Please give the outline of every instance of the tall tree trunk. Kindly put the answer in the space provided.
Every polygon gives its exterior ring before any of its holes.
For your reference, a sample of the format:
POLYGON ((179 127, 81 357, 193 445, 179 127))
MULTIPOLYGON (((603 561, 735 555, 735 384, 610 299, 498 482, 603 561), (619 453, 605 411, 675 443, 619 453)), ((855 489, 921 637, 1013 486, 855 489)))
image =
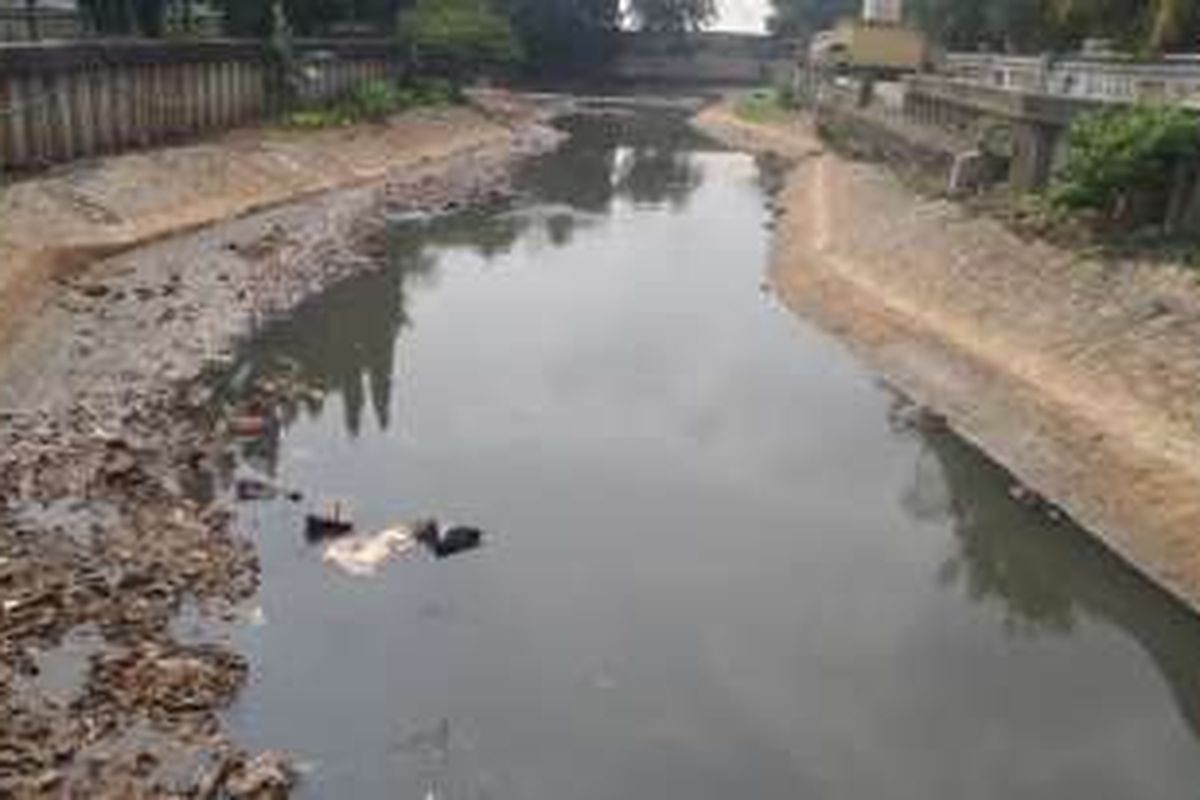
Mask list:
POLYGON ((1192 10, 1192 0, 1157 0, 1153 3, 1152 12, 1152 23, 1150 39, 1150 45, 1154 50, 1159 51, 1180 43, 1180 39, 1185 29, 1192 10))
POLYGON ((27 27, 28 37, 32 42, 41 39, 38 15, 38 0, 25 0, 25 4, 27 27))

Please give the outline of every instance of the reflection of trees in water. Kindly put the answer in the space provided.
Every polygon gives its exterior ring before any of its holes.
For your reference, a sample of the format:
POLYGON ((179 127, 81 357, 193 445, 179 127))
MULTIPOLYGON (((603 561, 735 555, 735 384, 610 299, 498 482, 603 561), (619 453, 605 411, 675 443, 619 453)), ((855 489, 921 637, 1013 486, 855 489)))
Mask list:
POLYGON ((998 604, 1004 609, 1007 628, 1033 634, 1067 635, 1079 617, 1097 618, 1122 630, 1142 647, 1169 685, 1178 708, 1196 736, 1200 739, 1200 622, 1189 610, 1126 565, 1088 533, 1069 523, 1057 524, 1013 500, 1009 495, 1011 480, 1005 471, 947 430, 916 428, 925 446, 913 480, 902 504, 922 519, 948 519, 954 532, 956 552, 939 570, 938 580, 948 586, 960 584, 973 601, 998 604))
MULTIPOLYGON (((235 383, 247 387, 265 381, 303 386, 309 390, 276 409, 284 428, 302 413, 320 414, 329 395, 341 397, 346 428, 353 437, 360 434, 368 402, 380 427, 386 429, 391 423, 394 360, 397 340, 409 323, 406 294, 413 282, 434 280, 438 249, 467 248, 487 258, 509 251, 536 218, 514 213, 499 213, 496 209, 471 211, 417 223, 410 222, 383 227, 354 244, 361 254, 382 264, 379 269, 358 273, 328 288, 262 329, 242 347, 234 369, 235 383)), ((276 461, 277 442, 269 438, 257 443, 245 454, 271 469, 276 461)), ((545 220, 549 241, 562 244, 570 234, 553 216, 545 220)))
MULTIPOLYGON (((301 413, 320 413, 329 394, 341 397, 346 429, 358 436, 369 404, 381 429, 389 426, 392 403, 394 359, 397 339, 410 323, 406 310, 406 291, 414 280, 433 280, 438 250, 463 247, 490 258, 507 252, 535 226, 551 246, 566 246, 591 214, 606 213, 617 196, 639 203, 668 203, 679 209, 703 178, 691 152, 715 147, 694 132, 682 117, 659 113, 572 118, 563 123, 573 138, 557 152, 532 161, 517 172, 516 185, 538 201, 533 207, 475 209, 418 223, 406 222, 383 227, 354 244, 363 254, 384 264, 379 270, 358 274, 334 285, 265 328, 242 348, 236 370, 253 380, 273 379, 301 384, 313 390, 278 410, 286 427, 301 413)), ((273 469, 278 442, 267 439, 246 454, 273 469)))
POLYGON ((622 151, 618 160, 618 169, 614 177, 614 195, 626 197, 638 204, 659 204, 666 203, 677 209, 685 206, 688 198, 702 182, 702 174, 690 153, 672 148, 651 145, 622 151))
POLYGON ((427 272, 432 266, 432 260, 415 251, 393 267, 362 273, 341 281, 260 331, 241 352, 241 361, 258 380, 291 381, 311 389, 281 410, 286 425, 300 412, 320 413, 327 395, 334 394, 342 398, 346 428, 355 436, 361 431, 365 407, 369 400, 380 427, 386 428, 390 422, 394 357, 397 338, 408 322, 405 306, 405 283, 411 276, 427 272))
POLYGON ((567 119, 560 124, 572 137, 559 153, 531 161, 517 176, 518 187, 533 192, 544 202, 566 204, 585 212, 602 213, 609 211, 615 199, 626 199, 639 204, 667 204, 681 210, 690 196, 702 183, 702 172, 695 158, 697 152, 720 148, 690 127, 682 115, 658 112, 649 114, 629 113, 594 114, 567 119))

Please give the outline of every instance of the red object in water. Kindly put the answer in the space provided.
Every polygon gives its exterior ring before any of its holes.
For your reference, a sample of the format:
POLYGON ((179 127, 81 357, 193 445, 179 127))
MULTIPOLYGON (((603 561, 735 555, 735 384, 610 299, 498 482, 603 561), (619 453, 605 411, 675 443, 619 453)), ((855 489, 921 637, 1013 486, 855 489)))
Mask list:
POLYGON ((265 417, 261 416, 252 416, 248 415, 235 417, 230 420, 230 430, 235 436, 249 438, 258 438, 265 434, 267 427, 267 421, 265 417))

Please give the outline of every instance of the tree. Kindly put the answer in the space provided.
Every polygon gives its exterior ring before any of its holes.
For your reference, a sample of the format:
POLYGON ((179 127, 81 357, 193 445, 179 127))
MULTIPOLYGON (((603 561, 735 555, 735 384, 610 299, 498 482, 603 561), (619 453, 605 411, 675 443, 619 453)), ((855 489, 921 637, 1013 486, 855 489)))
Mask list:
POLYGON ((858 11, 860 4, 859 0, 772 0, 772 12, 768 19, 768 28, 773 34, 783 36, 808 36, 816 32, 830 28, 842 17, 855 15, 858 11))
MULTIPOLYGON (((391 31, 400 12, 411 4, 406 0, 282 0, 282 6, 290 24, 297 34, 303 36, 317 35, 337 23, 351 22, 369 25, 382 34, 391 31)), ((265 36, 270 32, 273 0, 214 0, 215 5, 224 11, 229 34, 241 36, 265 36)))
POLYGON ((98 32, 113 35, 134 35, 159 36, 163 33, 166 14, 172 0, 80 0, 80 9, 89 21, 91 27, 98 32))
POLYGON ((630 14, 637 28, 644 31, 663 33, 686 33, 701 30, 716 17, 716 8, 714 0, 632 0, 630 7, 630 14))
POLYGON ((1125 49, 1138 53, 1157 53, 1176 47, 1185 46, 1194 41, 1200 28, 1196 0, 988 0, 914 0, 910 4, 911 18, 946 47, 974 49, 980 45, 1015 52, 1032 52, 1068 50, 1079 46, 1084 39, 1091 37, 1110 39, 1125 49))
POLYGON ((621 26, 621 0, 500 0, 503 12, 509 17, 526 55, 526 67, 534 71, 559 75, 585 73, 603 63, 612 54, 614 34, 621 26))
POLYGON ((521 60, 522 51, 509 21, 493 9, 486 0, 419 0, 413 8, 402 15, 400 25, 401 36, 409 48, 414 63, 421 68, 448 72, 452 77, 461 78, 486 66, 511 65, 521 60))
POLYGON ((37 0, 25 0, 25 4, 28 38, 32 41, 40 40, 40 32, 37 15, 37 0))

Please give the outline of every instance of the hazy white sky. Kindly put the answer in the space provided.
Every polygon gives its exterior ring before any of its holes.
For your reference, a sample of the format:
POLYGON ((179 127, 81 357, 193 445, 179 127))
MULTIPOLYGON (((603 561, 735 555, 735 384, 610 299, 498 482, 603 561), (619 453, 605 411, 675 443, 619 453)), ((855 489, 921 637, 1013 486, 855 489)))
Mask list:
POLYGON ((765 20, 769 12, 769 0, 716 0, 718 12, 718 19, 711 29, 716 30, 736 31, 760 33, 765 32, 765 20))

